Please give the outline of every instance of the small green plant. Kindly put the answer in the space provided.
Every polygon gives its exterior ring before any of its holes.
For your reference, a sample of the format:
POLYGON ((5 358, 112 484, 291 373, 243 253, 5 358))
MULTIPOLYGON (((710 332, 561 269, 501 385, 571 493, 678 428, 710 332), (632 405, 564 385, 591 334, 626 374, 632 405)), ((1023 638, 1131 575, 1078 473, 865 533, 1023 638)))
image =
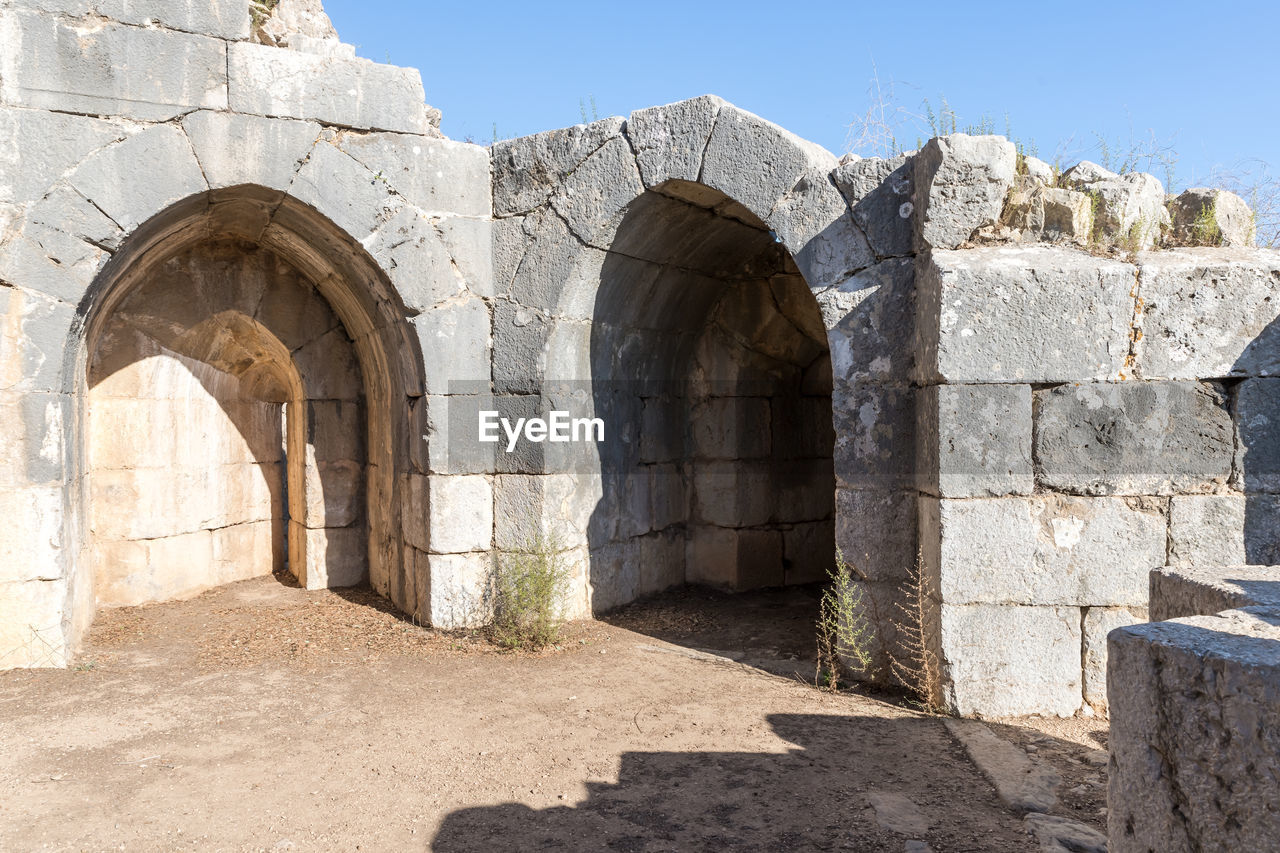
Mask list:
POLYGON ((1104 228, 1101 219, 1102 197, 1100 192, 1096 190, 1088 190, 1092 225, 1088 241, 1090 248, 1095 249, 1101 248, 1104 240, 1104 228))
POLYGON ((594 95, 588 95, 586 99, 579 97, 580 115, 583 125, 599 119, 599 115, 594 95))
POLYGON ((1222 233, 1218 223, 1217 210, 1217 203, 1216 198, 1209 204, 1203 205, 1193 221, 1191 227, 1192 239, 1196 245, 1217 246, 1222 243, 1222 233))
POLYGON ((494 618, 488 630, 491 641, 504 648, 537 650, 557 641, 562 623, 563 601, 568 590, 570 571, 556 537, 539 534, 530 538, 520 549, 502 555, 495 576, 494 618))
POLYGON ((870 649, 873 638, 873 631, 866 618, 862 591, 855 585, 852 568, 844 559, 841 551, 837 548, 835 565, 829 574, 829 582, 820 599, 817 629, 818 652, 815 675, 815 684, 833 692, 838 691, 842 675, 852 662, 858 670, 868 670, 872 663, 870 649))

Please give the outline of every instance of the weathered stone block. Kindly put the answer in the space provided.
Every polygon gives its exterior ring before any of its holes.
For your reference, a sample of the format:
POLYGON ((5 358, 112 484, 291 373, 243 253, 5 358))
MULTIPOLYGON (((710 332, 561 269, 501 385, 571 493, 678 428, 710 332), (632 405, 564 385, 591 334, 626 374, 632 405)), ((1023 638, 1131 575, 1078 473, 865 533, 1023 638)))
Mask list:
POLYGON ((1108 636, 1113 630, 1148 621, 1146 608, 1113 608, 1091 607, 1084 610, 1083 629, 1083 659, 1084 671, 1083 692, 1085 703, 1102 716, 1108 713, 1107 687, 1107 664, 1108 636))
POLYGON ((1215 566, 1253 564, 1280 565, 1280 497, 1269 495, 1246 496, 1238 495, 1213 495, 1209 496, 1174 496, 1171 502, 1169 564, 1181 566, 1215 566))
POLYGON ((489 554, 477 553, 473 554, 432 554, 428 557, 429 575, 428 595, 430 624, 437 629, 448 630, 480 627, 491 620, 493 606, 492 583, 492 560, 489 554))
POLYGON ((227 60, 230 107, 234 112, 312 120, 353 128, 422 134, 430 130, 420 74, 417 70, 374 63, 367 60, 318 55, 243 42, 229 45, 227 60))
POLYGON ((1280 375, 1280 324, 1275 323, 1280 307, 1273 295, 1280 284, 1280 250, 1177 249, 1140 256, 1141 294, 1144 304, 1136 364, 1143 378, 1194 379, 1208 377, 1280 375))
POLYGON ((658 592, 683 584, 685 580, 686 538, 682 530, 674 530, 663 532, 656 532, 640 538, 640 557, 638 595, 645 595, 658 592))
POLYGON ((622 543, 611 543, 604 546, 592 548, 590 552, 590 595, 592 612, 598 614, 632 601, 637 597, 640 580, 640 544, 637 539, 622 543))
POLYGON ((689 535, 686 568, 687 582, 737 590, 742 590, 783 585, 785 580, 781 531, 756 529, 736 530, 696 524, 689 535))
POLYGON ((0 669, 50 667, 66 667, 71 651, 62 630, 63 606, 67 598, 67 585, 63 580, 0 583, 0 669))
POLYGON ((833 375, 845 381, 902 380, 907 378, 915 364, 914 341, 915 317, 915 269, 911 259, 888 260, 860 272, 836 287, 818 294, 818 301, 828 333, 833 375))
POLYGON ((888 491, 861 491, 839 488, 836 492, 836 514, 835 519, 836 545, 853 568, 858 579, 874 582, 900 583, 907 578, 917 559, 917 497, 915 493, 888 491))
POLYGON ((301 164, 318 140, 321 130, 318 124, 311 122, 280 120, 218 112, 200 111, 184 117, 182 124, 210 188, 214 189, 252 184, 282 191, 288 190, 301 164))
POLYGON ((98 16, 123 23, 146 27, 160 27, 232 40, 248 38, 250 20, 248 7, 237 0, 10 0, 13 8, 64 14, 73 17, 98 16))
POLYGON ((780 198, 810 169, 822 169, 828 172, 836 166, 836 158, 828 152, 744 110, 726 104, 721 107, 704 154, 700 182, 721 192, 745 206, 761 219, 766 219, 780 198))
POLYGON ((848 384, 837 382, 832 398, 834 431, 834 470, 838 483, 843 487, 880 490, 911 487, 915 485, 916 444, 916 390, 906 385, 848 384))
POLYGON ((84 163, 70 178, 71 186, 104 212, 126 232, 130 232, 174 202, 205 191, 208 187, 190 144, 182 130, 171 125, 159 125, 103 149, 84 163))
POLYGON ((638 165, 646 187, 653 187, 668 180, 697 181, 701 170, 704 152, 723 101, 715 96, 702 96, 662 106, 653 107, 633 112, 626 122, 625 131, 636 152, 638 165))
POLYGON ((0 14, 0 40, 7 46, 0 61, 0 100, 11 105, 103 116, 116 115, 146 121, 165 121, 195 109, 227 110, 227 46, 222 40, 182 33, 106 23, 83 30, 53 16, 11 11, 0 14))
POLYGON ((1109 850, 1113 853, 1208 850, 1265 850, 1280 844, 1280 818, 1274 809, 1275 780, 1280 772, 1280 611, 1271 607, 1251 609, 1123 628, 1110 634, 1108 685, 1111 715, 1108 802, 1109 850))
POLYGON ((708 461, 695 465, 693 480, 695 517, 700 521, 724 527, 748 527, 767 523, 777 511, 777 497, 772 487, 772 477, 767 463, 708 461))
POLYGON ((539 377, 543 375, 546 358, 545 347, 551 327, 548 317, 541 312, 503 300, 497 300, 493 310, 493 379, 495 392, 505 394, 521 394, 536 393, 540 386, 539 377))
POLYGON ((958 606, 944 603, 941 609, 941 652, 943 657, 944 697, 952 711, 961 715, 1006 716, 1033 714, 1072 716, 1080 709, 1082 698, 1081 642, 1081 615, 1078 607, 1035 607, 983 604, 958 606))
POLYGON ((843 163, 832 172, 832 178, 852 208, 854 221, 865 234, 870 246, 878 257, 905 256, 913 252, 913 163, 905 154, 891 158, 865 158, 843 163))
POLYGON ((1237 445, 1236 470, 1243 481, 1244 490, 1248 493, 1280 493, 1280 379, 1250 379, 1240 383, 1236 391, 1236 427, 1239 437, 1237 445))
POLYGON ((616 116, 591 123, 500 142, 492 146, 493 180, 493 214, 499 217, 530 212, 547 202, 561 181, 592 153, 602 147, 608 140, 621 134, 624 121, 616 116))
POLYGON ((1065 240, 1080 244, 1087 243, 1093 231, 1095 216, 1090 198, 1084 193, 1063 189, 1044 188, 1038 194, 1042 208, 1041 238, 1051 240, 1065 240))
POLYGON ((19 488, 11 487, 0 490, 0 511, 7 522, 0 534, 0 588, 8 584, 32 581, 51 581, 61 577, 61 558, 63 542, 62 524, 64 519, 62 489, 57 484, 52 486, 19 488))
POLYGON ((1028 385, 945 385, 922 388, 919 405, 920 425, 917 430, 917 444, 920 461, 917 466, 922 491, 944 497, 974 497, 1028 494, 1034 489, 1031 447, 1032 425, 1032 391, 1028 385))
MULTIPOLYGON (((370 254, 386 272, 406 308, 415 313, 428 311, 443 302, 463 293, 467 286, 453 264, 449 253, 433 221, 416 208, 405 206, 393 214, 363 243, 370 254)), ((464 356, 468 353, 460 344, 454 354, 464 356)), ((432 356, 436 355, 436 350, 423 350, 432 356)), ((448 311, 451 306, 443 306, 437 311, 448 311)), ((428 385, 428 393, 439 392, 428 385)), ((435 360, 429 356, 427 360, 429 366, 435 360)))
POLYGON ((0 136, 11 141, 0 153, 0 169, 6 177, 0 184, 0 201, 24 204, 41 199, 57 180, 96 150, 124 138, 126 132, 119 124, 90 117, 6 107, 0 109, 0 136))
POLYGON ((1223 611, 1257 606, 1280 607, 1280 566, 1238 565, 1234 566, 1165 568, 1150 572, 1150 609, 1153 622, 1192 616, 1209 616, 1223 611))
POLYGON ((482 146, 445 139, 426 138, 416 135, 344 132, 335 141, 341 149, 384 180, 411 204, 429 214, 443 213, 464 216, 488 217, 492 207, 490 159, 487 150, 482 146))
POLYGON ((314 207, 357 240, 364 240, 390 218, 404 203, 393 196, 389 187, 377 180, 374 174, 337 148, 325 141, 316 145, 292 185, 291 194, 299 200, 314 207))
POLYGON ((494 239, 493 234, 494 223, 488 220, 459 217, 448 217, 435 222, 438 232, 466 287, 472 294, 484 298, 492 298, 495 294, 495 276, 493 266, 494 239))
POLYGON ((1006 196, 1015 175, 1016 153, 1014 145, 1001 137, 952 134, 929 140, 913 158, 914 204, 918 234, 916 248, 953 249, 968 241, 979 228, 994 224, 999 220, 1006 196))
POLYGON ((623 137, 614 137, 587 157, 566 177, 551 198, 551 206, 565 221, 577 237, 602 249, 608 248, 609 240, 607 227, 619 212, 645 191, 629 145, 623 137))
POLYGON ((495 546, 505 551, 514 551, 529 547, 539 539, 561 551, 584 547, 588 544, 588 533, 592 515, 601 499, 603 481, 597 476, 560 473, 535 475, 509 474, 500 475, 494 479, 495 546))
POLYGON ((355 586, 368 579, 368 548, 366 531, 363 525, 340 528, 308 528, 291 519, 289 531, 290 567, 306 589, 323 589, 355 586), (299 555, 305 555, 304 559, 299 560, 299 555))
POLYGON ((477 475, 435 476, 430 478, 428 499, 430 512, 429 540, 430 550, 433 554, 484 551, 492 547, 494 498, 489 478, 477 475))
POLYGON ((1234 428, 1223 387, 1210 383, 1150 382, 1067 385, 1035 391, 1035 449, 1037 482, 1051 489, 1079 494, 1118 494, 1161 495, 1223 488, 1231 477, 1234 452, 1234 428))
POLYGON ((1080 253, 1037 247, 1021 248, 983 248, 960 252, 934 251, 919 273, 921 379, 927 382, 1009 382, 1040 383, 1116 379, 1126 367, 1134 309, 1136 271, 1133 266, 1080 253))
POLYGON ((784 580, 787 585, 807 584, 827 580, 835 565, 835 530, 833 521, 819 521, 795 525, 783 531, 784 549, 784 580))
POLYGON ((1172 203, 1173 233, 1176 241, 1185 245, 1198 245, 1240 247, 1252 247, 1255 241, 1256 229, 1254 215, 1245 201, 1234 193, 1219 189, 1199 187, 1184 190, 1172 203))
POLYGON ((1159 507, 1131 506, 1125 500, 1112 498, 1077 499, 1049 496, 1032 498, 921 500, 921 537, 924 542, 938 541, 939 552, 925 551, 926 577, 944 602, 954 604, 980 603, 1032 605, 1147 606, 1147 572, 1165 561, 1166 521, 1159 507))
POLYGON ((771 453, 770 414, 770 402, 767 398, 749 397, 722 397, 707 399, 693 406, 691 430, 694 452, 698 457, 713 460, 745 459, 767 457, 771 453))

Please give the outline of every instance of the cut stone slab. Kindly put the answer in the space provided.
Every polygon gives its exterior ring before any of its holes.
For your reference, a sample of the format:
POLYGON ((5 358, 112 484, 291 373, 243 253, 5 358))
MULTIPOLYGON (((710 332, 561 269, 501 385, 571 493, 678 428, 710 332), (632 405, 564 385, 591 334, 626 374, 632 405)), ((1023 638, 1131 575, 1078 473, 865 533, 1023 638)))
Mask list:
POLYGON ((170 29, 234 40, 248 38, 250 27, 249 4, 240 0, 9 0, 13 8, 58 13, 77 18, 95 16, 141 27, 170 29))
POLYGON ((1107 657, 1107 637, 1112 630, 1148 621, 1146 608, 1137 607, 1123 608, 1089 607, 1085 611, 1083 633, 1084 693, 1085 702, 1098 713, 1105 716, 1108 710, 1106 677, 1107 657))
POLYGON ((498 142, 492 148, 493 178, 493 213, 498 217, 527 213, 543 205, 567 175, 610 139, 621 135, 624 120, 619 117, 611 117, 588 124, 498 142))
POLYGON ((1142 336, 1137 346, 1137 367, 1143 378, 1193 379, 1207 377, 1280 375, 1280 324, 1274 322, 1280 314, 1280 301, 1273 296, 1280 285, 1280 250, 1184 248, 1140 255, 1141 291, 1144 307, 1141 317, 1142 336))
POLYGON ((917 435, 923 491, 945 497, 979 497, 1029 494, 1034 488, 1032 464, 1032 390, 1028 385, 942 385, 923 389, 919 409, 921 422, 917 435))
POLYGON ((1171 499, 1169 564, 1180 566, 1280 565, 1280 495, 1227 495, 1175 496, 1171 499))
POLYGON ((368 60, 329 57, 238 41, 228 47, 229 103, 232 111, 257 115, 312 120, 343 127, 420 134, 432 133, 420 75, 418 70, 374 63, 368 60))
POLYGON ((645 186, 651 188, 668 180, 697 181, 702 167, 703 156, 717 116, 725 102, 714 96, 703 96, 670 104, 632 112, 626 123, 626 133, 636 152, 636 157, 645 186))
POLYGON ((1029 812, 1048 812, 1057 802, 1057 789, 1062 780, 1053 768, 996 735, 985 725, 976 721, 947 718, 942 721, 947 729, 963 746, 971 759, 995 787, 999 798, 1010 808, 1021 814, 1029 812))
POLYGON ((905 795, 898 792, 888 791, 867 792, 867 799, 874 812, 875 819, 881 828, 902 836, 920 836, 926 834, 931 824, 929 818, 923 813, 918 805, 905 795))
POLYGON ((924 383, 997 382, 1043 383, 1117 379, 1126 368, 1135 303, 1136 271, 1134 266, 1081 253, 1043 247, 990 247, 964 251, 933 251, 918 275, 921 325, 920 366, 924 383))
POLYGON ((1106 835, 1087 825, 1058 816, 1039 813, 1030 813, 1025 816, 1024 822, 1029 832, 1038 839, 1040 853, 1108 853, 1106 835))
POLYGON ((26 109, 0 108, 0 137, 10 141, 0 151, 0 171, 5 177, 0 183, 0 202, 30 203, 42 198, 59 178, 83 161, 94 151, 124 138, 127 134, 124 128, 116 123, 84 116, 76 116, 26 109))
POLYGON ((1280 566, 1243 565, 1218 567, 1169 567, 1153 570, 1150 575, 1151 616, 1154 622, 1193 616, 1209 616, 1223 611, 1257 606, 1280 607, 1280 566))
POLYGON ((335 142, 338 147, 383 180, 410 203, 426 213, 448 213, 463 216, 489 217, 492 205, 492 184, 488 151, 479 145, 407 134, 385 133, 361 133, 349 131, 339 135, 335 142))
POLYGON ((914 206, 918 232, 919 249, 954 249, 969 241, 979 228, 997 223, 1001 215, 1007 193, 1014 180, 1016 157, 1015 145, 1001 137, 952 134, 931 139, 913 159, 914 206))
POLYGON ((842 163, 832 173, 833 180, 851 207, 854 221, 866 236, 871 248, 879 258, 908 255, 912 252, 914 214, 913 189, 913 165, 906 155, 891 158, 868 158, 842 163))
POLYGON ((1174 238, 1183 245, 1200 245, 1234 247, 1252 247, 1255 241, 1256 227, 1253 212, 1241 197, 1229 191, 1203 187, 1186 189, 1172 203, 1174 238))
POLYGON ((1209 850, 1238 851, 1280 848, 1280 813, 1275 808, 1275 781, 1280 775, 1280 609, 1258 607, 1118 629, 1110 635, 1108 682, 1111 715, 1108 817, 1109 853, 1209 850))
POLYGON ((1113 494, 1156 495, 1213 491, 1224 487, 1231 477, 1235 445, 1235 429, 1224 388, 1212 383, 1152 382, 1148 383, 1096 383, 1064 385, 1035 392, 1035 450, 1037 483, 1053 490, 1086 495, 1113 494))
POLYGON ((11 105, 103 116, 119 116, 146 121, 165 121, 195 109, 227 110, 228 103, 226 41, 171 31, 105 23, 83 30, 50 15, 9 11, 0 13, 0 41, 7 47, 0 56, 0 99, 11 105))
POLYGON ((319 138, 321 127, 313 122, 280 120, 218 112, 200 111, 185 117, 182 122, 210 188, 215 189, 246 184, 253 184, 281 191, 288 190, 301 164, 319 138))

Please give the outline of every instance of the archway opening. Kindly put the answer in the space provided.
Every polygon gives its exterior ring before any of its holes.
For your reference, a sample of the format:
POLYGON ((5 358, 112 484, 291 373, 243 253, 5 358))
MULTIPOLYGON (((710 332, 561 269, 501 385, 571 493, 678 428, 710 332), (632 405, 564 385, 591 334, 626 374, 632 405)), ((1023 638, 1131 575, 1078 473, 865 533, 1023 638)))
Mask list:
POLYGON ((689 584, 736 592, 808 584, 824 579, 834 560, 834 475, 830 353, 818 305, 792 258, 766 225, 744 206, 702 185, 673 180, 639 197, 621 217, 601 267, 591 322, 590 361, 596 415, 608 424, 607 440, 599 449, 603 496, 589 529, 593 608, 598 612, 665 589, 689 584))
POLYGON ((237 238, 195 242, 153 265, 129 287, 90 335, 88 366, 88 462, 91 548, 98 605, 127 605, 185 597, 219 584, 286 570, 308 588, 350 586, 368 578, 365 510, 364 383, 352 340, 316 287, 277 253, 237 238))

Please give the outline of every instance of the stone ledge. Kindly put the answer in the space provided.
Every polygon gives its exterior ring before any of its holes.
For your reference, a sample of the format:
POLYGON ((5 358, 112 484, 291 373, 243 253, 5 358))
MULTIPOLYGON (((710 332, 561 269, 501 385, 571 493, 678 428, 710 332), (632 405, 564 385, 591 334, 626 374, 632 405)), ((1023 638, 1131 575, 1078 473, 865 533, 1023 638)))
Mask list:
POLYGON ((1150 574, 1150 605, 1153 622, 1193 616, 1206 616, 1228 610, 1259 606, 1280 607, 1280 566, 1243 565, 1226 567, 1166 568, 1153 570, 1150 574))

